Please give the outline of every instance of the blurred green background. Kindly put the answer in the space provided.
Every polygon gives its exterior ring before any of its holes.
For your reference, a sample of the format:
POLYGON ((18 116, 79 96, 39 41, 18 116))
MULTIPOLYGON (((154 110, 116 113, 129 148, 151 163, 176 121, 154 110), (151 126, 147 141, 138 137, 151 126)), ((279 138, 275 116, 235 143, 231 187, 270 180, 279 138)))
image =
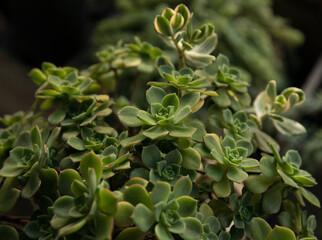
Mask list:
MULTIPOLYGON (((303 156, 305 168, 312 173, 319 183, 312 191, 322 200, 322 194, 322 120, 322 0, 166 0, 162 1, 158 0, 49 0, 45 1, 37 0, 22 1, 18 0, 0 0, 0 116, 13 113, 19 110, 27 110, 33 101, 33 93, 36 88, 27 75, 31 68, 40 66, 43 61, 50 61, 59 66, 68 65, 83 68, 95 62, 95 52, 111 44, 115 44, 121 39, 125 42, 132 42, 134 35, 159 46, 164 45, 154 32, 153 19, 167 5, 172 7, 180 3, 186 4, 195 15, 195 24, 210 22, 214 25, 219 38, 219 43, 213 55, 223 53, 229 57, 232 64, 242 69, 254 87, 251 90, 254 94, 263 88, 267 80, 276 79, 279 87, 294 86, 305 89, 307 102, 290 114, 307 127, 308 132, 305 136, 288 137, 276 136, 280 141, 284 149, 297 148, 303 156)), ((322 221, 322 211, 312 207, 307 210, 316 215, 318 223, 322 221)), ((322 229, 318 227, 316 235, 322 237, 322 229)))

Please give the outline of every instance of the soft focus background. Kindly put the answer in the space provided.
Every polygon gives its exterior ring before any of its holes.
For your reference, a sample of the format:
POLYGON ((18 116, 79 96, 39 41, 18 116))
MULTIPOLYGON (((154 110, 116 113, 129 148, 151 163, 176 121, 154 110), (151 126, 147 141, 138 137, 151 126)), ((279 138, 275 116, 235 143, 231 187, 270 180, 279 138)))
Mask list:
MULTIPOLYGON (((0 0, 0 116, 13 113, 19 110, 28 110, 33 101, 33 93, 36 87, 28 77, 28 73, 32 67, 39 67, 43 61, 52 62, 58 66, 67 65, 83 68, 95 62, 95 52, 121 39, 130 43, 135 35, 154 44, 163 45, 154 32, 152 19, 167 5, 172 7, 183 1, 195 15, 196 23, 212 22, 219 37, 219 44, 214 54, 223 53, 229 57, 233 65, 240 67, 254 86, 251 91, 255 93, 262 90, 268 80, 276 79, 280 88, 294 86, 305 89, 307 102, 295 110, 291 115, 306 126, 308 131, 306 135, 289 138, 276 136, 282 144, 284 150, 290 148, 298 149, 303 157, 305 168, 310 171, 320 184, 312 190, 322 201, 322 56, 322 0, 316 0, 162 0, 46 0, 31 0, 27 1, 13 0, 0 0)), ((316 215, 318 224, 316 235, 322 239, 322 230, 319 226, 322 221, 322 211, 309 206, 308 211, 316 215)))

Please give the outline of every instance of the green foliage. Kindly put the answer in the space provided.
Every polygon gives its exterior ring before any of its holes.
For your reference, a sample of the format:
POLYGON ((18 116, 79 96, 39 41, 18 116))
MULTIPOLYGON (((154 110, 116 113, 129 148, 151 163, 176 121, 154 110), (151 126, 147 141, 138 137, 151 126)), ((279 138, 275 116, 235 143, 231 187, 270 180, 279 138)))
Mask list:
MULTIPOLYGON (((186 4, 193 13, 195 23, 200 25, 209 22, 214 24, 219 40, 216 54, 222 53, 228 56, 234 66, 238 66, 249 81, 250 77, 253 81, 253 85, 262 87, 266 82, 272 79, 278 79, 279 86, 285 86, 283 64, 280 53, 282 49, 293 47, 302 43, 304 38, 302 33, 288 25, 286 20, 281 17, 274 15, 272 8, 273 1, 250 0, 246 1, 234 0, 182 0, 184 1, 170 0, 163 1, 157 0, 119 0, 114 4, 119 13, 104 19, 98 24, 94 30, 93 40, 97 49, 104 49, 107 45, 113 44, 122 38, 125 42, 132 42, 134 34, 143 39, 150 39, 150 42, 159 46, 165 44, 157 38, 152 30, 150 23, 154 21, 155 15, 160 14, 166 5, 173 7, 180 3, 186 4)), ((165 22, 165 26, 164 31, 175 32, 179 31, 186 23, 186 17, 179 11, 167 10, 158 18, 161 24, 165 22), (172 23, 168 22, 172 19, 172 23)), ((191 32, 194 37, 198 36, 197 32, 191 32)))
POLYGON ((314 216, 307 217, 302 208, 305 204, 304 199, 320 208, 320 201, 307 189, 317 184, 309 172, 301 170, 302 158, 296 150, 288 150, 281 158, 277 142, 265 132, 266 119, 272 121, 277 131, 287 136, 305 132, 303 126, 283 115, 288 110, 304 102, 304 95, 301 89, 288 88, 277 95, 275 81, 269 82, 266 89, 258 95, 252 106, 248 92, 249 85, 236 68, 230 67, 228 58, 221 54, 217 59, 210 54, 216 46, 217 37, 211 24, 205 24, 198 28, 192 28, 192 13, 182 4, 173 9, 167 8, 155 18, 154 25, 155 29, 165 42, 176 51, 179 61, 177 65, 173 63, 173 57, 148 43, 136 39, 136 44, 118 45, 98 54, 100 62, 81 72, 71 67, 58 67, 45 62, 40 69, 31 70, 30 77, 40 87, 36 92, 36 102, 29 112, 3 117, 2 122, 6 127, 0 130, 0 214, 7 214, 17 204, 20 197, 29 199, 33 205, 33 214, 23 228, 14 229, 1 219, 0 232, 1 238, 21 239, 129 239, 240 240, 246 237, 254 239, 313 239, 316 222, 314 216), (148 106, 144 108, 132 98, 128 100, 123 96, 119 96, 121 77, 133 71, 138 73, 134 84, 156 68, 163 79, 151 83, 145 94, 148 106), (271 227, 264 219, 278 212, 281 226, 271 227), (115 96, 110 98, 107 92, 113 92, 115 96), (113 82, 115 87, 107 88, 113 82))

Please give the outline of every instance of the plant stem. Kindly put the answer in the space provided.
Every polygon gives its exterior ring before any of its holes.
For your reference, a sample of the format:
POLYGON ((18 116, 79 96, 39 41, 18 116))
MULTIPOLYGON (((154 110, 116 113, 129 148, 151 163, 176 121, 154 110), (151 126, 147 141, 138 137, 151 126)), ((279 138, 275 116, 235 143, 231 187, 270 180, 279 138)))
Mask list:
POLYGON ((133 105, 136 95, 138 88, 139 83, 139 79, 141 75, 141 72, 138 71, 136 75, 133 87, 130 101, 130 105, 133 105))
POLYGON ((179 70, 185 66, 184 59, 184 54, 183 56, 184 50, 180 49, 180 48, 176 42, 173 36, 171 38, 175 46, 179 56, 179 60, 178 67, 179 70))
POLYGON ((205 175, 206 174, 205 171, 197 169, 195 171, 198 173, 205 175))

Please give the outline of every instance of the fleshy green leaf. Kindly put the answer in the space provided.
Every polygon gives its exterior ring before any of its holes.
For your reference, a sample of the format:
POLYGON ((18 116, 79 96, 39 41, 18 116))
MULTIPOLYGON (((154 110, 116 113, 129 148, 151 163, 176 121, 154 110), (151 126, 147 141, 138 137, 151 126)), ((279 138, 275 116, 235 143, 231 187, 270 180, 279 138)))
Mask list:
POLYGON ((89 168, 93 168, 95 170, 97 181, 98 182, 100 181, 102 173, 102 165, 101 161, 96 154, 92 151, 88 153, 82 158, 80 165, 80 171, 85 179, 89 180, 88 171, 89 168))
POLYGON ((71 186, 74 180, 76 179, 80 181, 81 181, 81 178, 77 171, 73 169, 68 169, 61 171, 59 175, 58 186, 59 189, 62 194, 67 195, 73 195, 73 193, 71 189, 71 186))
POLYGON ((134 206, 135 206, 140 203, 144 204, 146 206, 150 209, 153 209, 153 205, 148 194, 146 190, 142 185, 135 184, 126 188, 125 192, 124 193, 124 200, 129 202, 134 206))
POLYGON ((16 229, 11 226, 5 225, 0 225, 0 239, 17 240, 19 240, 19 236, 17 231, 16 230, 16 229))
POLYGON ((190 138, 195 133, 197 129, 192 127, 186 127, 174 126, 170 126, 172 127, 168 127, 169 133, 170 136, 180 138, 190 138))
POLYGON ((187 240, 198 239, 203 235, 203 230, 201 222, 197 219, 193 217, 185 217, 187 218, 183 218, 183 220, 186 226, 185 231, 184 233, 180 235, 183 239, 187 240))
POLYGON ((73 136, 74 137, 70 137, 67 142, 68 145, 77 150, 82 151, 86 149, 85 146, 84 142, 80 138, 73 136))
POLYGON ((169 21, 164 17, 162 16, 157 16, 155 19, 154 24, 155 30, 160 34, 168 36, 172 36, 173 32, 173 30, 171 26, 169 21))
POLYGON ((48 120, 51 125, 56 125, 63 121, 66 115, 66 111, 65 111, 61 109, 57 109, 57 110, 53 112, 53 113, 49 115, 48 120))
POLYGON ((230 180, 235 182, 240 183, 246 180, 248 176, 248 174, 241 169, 236 167, 229 167, 228 169, 227 176, 230 180))
POLYGON ((155 205, 160 202, 162 201, 167 202, 168 200, 169 195, 171 190, 171 187, 169 183, 165 182, 157 182, 152 192, 151 197, 153 204, 155 205))
POLYGON ((155 221, 154 217, 154 213, 142 203, 139 203, 135 208, 133 212, 132 218, 137 227, 143 232, 147 232, 151 227, 154 223, 155 221))
POLYGON ((110 191, 110 190, 103 188, 99 190, 98 197, 98 207, 103 213, 111 215, 115 215, 115 214, 117 211, 117 200, 118 202, 117 196, 110 191))
POLYGON ((194 199, 190 197, 184 196, 177 198, 177 202, 179 205, 178 212, 181 217, 186 217, 193 216, 197 209, 197 200, 194 199))
POLYGON ((153 86, 152 86, 147 90, 146 95, 146 97, 149 104, 151 105, 155 103, 161 103, 162 99, 166 96, 166 92, 161 88, 153 86))
POLYGON ((213 185, 213 189, 217 197, 228 197, 230 195, 231 191, 230 180, 229 182, 228 178, 224 177, 220 182, 215 182, 213 185))
POLYGON ((293 231, 287 228, 279 226, 275 226, 273 230, 269 233, 266 239, 267 240, 296 240, 296 237, 293 231))
POLYGON ((161 103, 163 107, 174 106, 174 111, 176 111, 178 109, 179 105, 179 99, 175 93, 172 93, 167 95, 163 98, 161 103))
POLYGON ((161 126, 155 126, 148 129, 149 130, 144 130, 143 133, 144 136, 149 138, 153 140, 159 138, 166 136, 169 132, 165 127, 161 126))
POLYGON ((114 217, 115 225, 119 227, 125 227, 130 226, 133 222, 131 218, 129 217, 132 215, 134 208, 134 206, 128 202, 124 201, 120 201, 122 202, 119 202, 117 207, 117 211, 114 217))
POLYGON ((117 237, 116 240, 129 240, 127 239, 136 240, 143 240, 146 234, 146 233, 143 232, 138 229, 140 228, 134 227, 130 227, 132 228, 127 228, 122 231, 117 237))
POLYGON ((248 177, 249 178, 245 181, 245 185, 251 193, 262 193, 266 191, 270 185, 271 185, 278 179, 276 178, 269 178, 263 175, 252 175, 248 177))
POLYGON ((173 236, 171 234, 168 230, 163 224, 160 223, 156 225, 155 229, 155 233, 158 240, 174 240, 173 236))
POLYGON ((281 133, 288 136, 297 135, 303 134, 306 133, 306 130, 304 126, 298 122, 294 121, 294 120, 283 117, 282 116, 283 121, 273 120, 273 123, 277 130, 281 133))
POLYGON ((256 217, 252 219, 250 223, 250 227, 253 240, 262 240, 266 239, 266 238, 271 231, 272 230, 270 226, 264 219, 257 217, 256 217))
POLYGON ((206 168, 206 175, 213 179, 215 181, 219 183, 225 174, 227 169, 226 168, 224 165, 219 164, 213 165, 215 164, 208 164, 206 168))
POLYGON ((143 163, 149 167, 154 168, 154 170, 157 166, 157 161, 158 163, 161 159, 161 155, 160 151, 157 147, 152 145, 153 146, 148 146, 143 148, 142 155, 142 159, 143 163))
POLYGON ((190 195, 190 194, 192 190, 192 183, 189 177, 187 176, 183 177, 181 177, 176 183, 173 189, 173 197, 174 199, 178 198, 182 196, 186 196, 190 195))
POLYGON ((142 126, 143 124, 143 122, 137 118, 137 114, 138 114, 140 110, 138 108, 131 106, 127 106, 123 108, 118 112, 118 115, 121 121, 125 124, 129 126, 134 127, 142 126))
POLYGON ((182 166, 188 169, 193 169, 191 170, 198 169, 199 169, 201 162, 201 158, 198 152, 194 149, 190 147, 191 148, 183 149, 185 150, 180 150, 180 152, 182 156, 182 166))
POLYGON ((299 188, 299 189, 304 198, 308 200, 309 202, 315 206, 320 208, 320 202, 319 200, 314 194, 302 187, 299 188))

